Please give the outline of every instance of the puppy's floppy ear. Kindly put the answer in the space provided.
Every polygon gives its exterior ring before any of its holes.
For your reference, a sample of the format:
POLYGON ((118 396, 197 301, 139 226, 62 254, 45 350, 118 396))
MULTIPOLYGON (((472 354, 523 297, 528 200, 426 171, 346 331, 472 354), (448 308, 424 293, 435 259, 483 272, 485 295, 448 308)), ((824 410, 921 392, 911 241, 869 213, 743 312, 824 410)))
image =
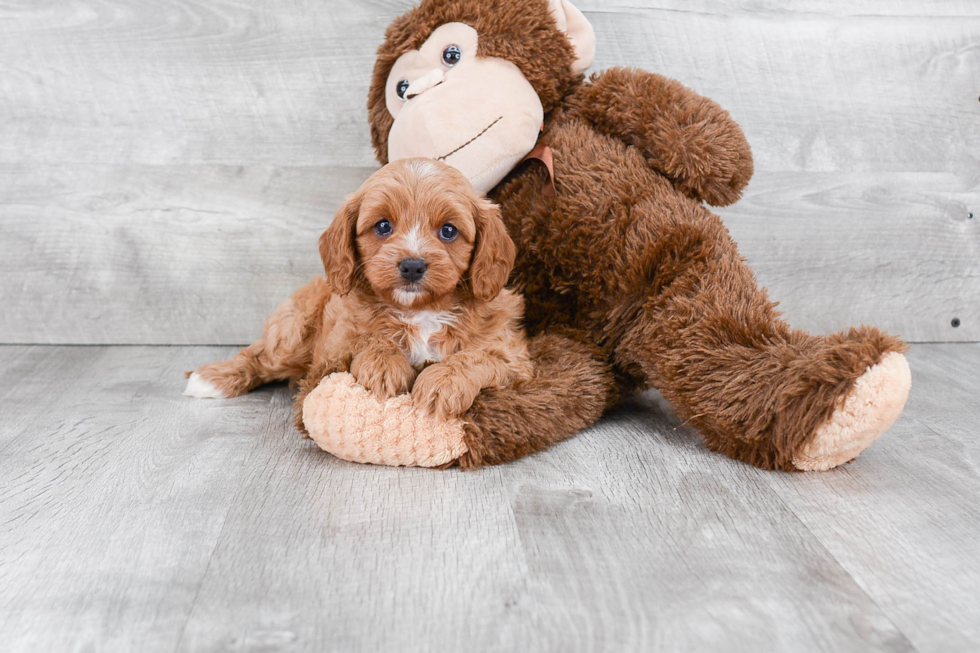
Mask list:
POLYGON ((475 201, 474 219, 476 226, 476 241, 470 271, 470 279, 474 296, 483 301, 488 301, 496 297, 506 284, 515 261, 516 247, 507 233, 498 207, 488 200, 482 198, 475 201))
POLYGON ((355 239, 356 235, 356 225, 360 204, 360 193, 355 193, 348 197, 337 212, 332 222, 319 238, 319 249, 327 280, 333 291, 341 295, 349 293, 352 288, 357 256, 355 239))

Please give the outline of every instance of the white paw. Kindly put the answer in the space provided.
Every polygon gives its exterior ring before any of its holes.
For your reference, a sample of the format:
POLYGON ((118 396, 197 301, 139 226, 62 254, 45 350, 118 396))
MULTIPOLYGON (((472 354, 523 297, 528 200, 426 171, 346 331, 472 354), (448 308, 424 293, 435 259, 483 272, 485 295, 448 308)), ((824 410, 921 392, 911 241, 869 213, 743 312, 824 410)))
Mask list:
POLYGON ((225 398, 225 394, 211 382, 194 372, 190 376, 186 387, 183 393, 186 396, 197 398, 225 398))
POLYGON ((892 425, 902 411, 908 397, 911 385, 911 373, 906 357, 894 351, 885 355, 879 363, 869 368, 856 382, 841 406, 834 412, 829 421, 819 428, 813 438, 793 460, 794 467, 806 471, 825 471, 854 459, 892 425))

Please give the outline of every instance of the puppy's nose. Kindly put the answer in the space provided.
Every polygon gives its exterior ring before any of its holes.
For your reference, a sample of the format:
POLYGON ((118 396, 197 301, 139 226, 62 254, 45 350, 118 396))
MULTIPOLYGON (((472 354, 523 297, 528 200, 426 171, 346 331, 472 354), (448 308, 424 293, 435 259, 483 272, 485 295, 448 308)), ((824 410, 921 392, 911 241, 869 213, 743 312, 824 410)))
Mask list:
POLYGON ((410 282, 415 282, 422 278, 426 272, 427 266, 425 260, 420 258, 407 258, 399 261, 398 268, 402 278, 410 282))

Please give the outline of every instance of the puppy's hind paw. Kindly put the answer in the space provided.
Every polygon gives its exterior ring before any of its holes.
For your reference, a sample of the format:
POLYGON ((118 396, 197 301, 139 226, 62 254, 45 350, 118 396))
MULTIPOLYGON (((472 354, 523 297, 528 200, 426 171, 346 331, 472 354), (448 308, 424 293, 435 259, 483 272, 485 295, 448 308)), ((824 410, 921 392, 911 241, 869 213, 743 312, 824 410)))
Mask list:
POLYGON ((226 394, 213 383, 206 379, 196 372, 194 372, 189 376, 187 385, 183 393, 183 395, 195 398, 225 398, 226 394))

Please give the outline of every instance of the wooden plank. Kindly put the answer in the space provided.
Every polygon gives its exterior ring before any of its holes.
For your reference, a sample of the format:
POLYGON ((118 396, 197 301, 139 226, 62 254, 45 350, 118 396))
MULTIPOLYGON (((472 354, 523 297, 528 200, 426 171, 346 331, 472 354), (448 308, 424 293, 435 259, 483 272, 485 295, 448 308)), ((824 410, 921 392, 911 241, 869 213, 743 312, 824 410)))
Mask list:
POLYGON ((207 166, 64 166, 33 168, 0 166, 0 187, 8 189, 0 202, 0 293, 0 342, 85 343, 233 344, 250 342, 260 334, 262 324, 278 303, 322 271, 316 241, 346 194, 357 188, 372 169, 346 169, 207 166))
POLYGON ((980 163, 980 50, 980 5, 969 0, 808 0, 791 3, 774 0, 746 3, 735 0, 630 0, 626 1, 580 0, 579 5, 595 25, 599 44, 595 70, 614 65, 637 66, 675 78, 726 107, 743 128, 753 148, 757 169, 766 171, 955 172, 974 173, 980 163))
POLYGON ((706 451, 675 420, 653 413, 642 403, 623 410, 573 440, 542 455, 479 473, 367 467, 336 460, 299 441, 287 427, 261 439, 206 575, 182 641, 182 651, 245 648, 364 651, 544 650, 555 651, 797 650, 802 651, 912 650, 902 633, 846 575, 753 470, 706 451))
POLYGON ((853 463, 828 474, 763 475, 768 483, 909 639, 919 651, 980 650, 980 518, 980 415, 977 410, 980 384, 975 370, 980 369, 980 344, 950 346, 921 344, 910 351, 914 387, 904 414, 890 432, 853 463))
POLYGON ((240 477, 240 471, 254 446, 256 434, 285 419, 285 397, 264 391, 239 401, 205 405, 181 397, 182 372, 205 360, 230 353, 224 349, 0 347, 0 491, 0 647, 5 651, 113 650, 122 651, 174 651, 240 477), (268 410, 274 400, 280 410, 268 410))
MULTIPOLYGON (((373 164, 364 106, 374 52, 392 18, 413 4, 412 0, 270 0, 259 4, 201 0, 89 0, 71 3, 5 3, 0 12, 0 163, 225 164, 368 166, 373 164)), ((674 77, 722 103, 742 123, 754 147, 759 170, 958 172, 977 168, 980 145, 980 55, 975 46, 980 34, 978 5, 970 0, 810 0, 791 4, 770 0, 747 4, 735 0, 579 0, 596 27, 600 45, 595 70, 611 65, 633 65, 674 77)))
POLYGON ((741 250, 793 326, 827 334, 855 324, 874 324, 912 341, 980 341, 980 211, 970 213, 980 206, 980 177, 937 173, 764 173, 756 175, 745 198, 732 207, 719 210, 741 250))
MULTIPOLYGON (((43 343, 242 344, 257 338, 264 319, 280 301, 321 270, 315 241, 346 193, 354 190, 373 169, 195 166, 0 166, 0 186, 8 189, 0 203, 0 314, 0 342, 43 343)), ((741 249, 795 326, 825 333, 856 323, 876 323, 913 341, 980 341, 980 219, 967 219, 969 207, 980 206, 980 187, 976 178, 945 174, 760 173, 739 205, 721 211, 741 249)))
POLYGON ((375 50, 395 12, 383 2, 359 0, 276 0, 256 4, 221 0, 84 0, 80 2, 19 2, 0 5, 0 152, 0 162, 60 163, 64 162, 173 164, 260 162, 287 165, 369 165, 373 163, 365 104, 375 50))

